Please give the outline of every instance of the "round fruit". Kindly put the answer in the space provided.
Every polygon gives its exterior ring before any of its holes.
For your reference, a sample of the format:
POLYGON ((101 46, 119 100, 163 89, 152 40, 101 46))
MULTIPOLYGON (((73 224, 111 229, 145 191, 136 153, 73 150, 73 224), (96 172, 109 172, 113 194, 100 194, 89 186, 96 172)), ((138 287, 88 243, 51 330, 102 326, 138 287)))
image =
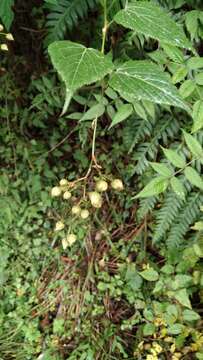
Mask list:
POLYGON ((59 183, 61 187, 62 186, 63 188, 63 186, 67 186, 68 185, 68 181, 65 179, 61 179, 59 183))
POLYGON ((107 182, 103 180, 99 180, 96 184, 96 190, 100 192, 105 192, 108 188, 108 184, 107 182))
POLYGON ((81 212, 81 210, 80 206, 76 205, 72 207, 71 211, 73 215, 79 215, 81 212))
POLYGON ((97 192, 90 192, 89 195, 90 201, 93 207, 97 208, 101 208, 102 204, 102 199, 101 195, 97 192))
POLYGON ((53 187, 51 191, 51 195, 52 197, 56 197, 60 196, 62 191, 61 191, 60 187, 56 186, 54 187, 53 187))
POLYGON ((68 234, 66 239, 69 246, 71 246, 74 242, 75 244, 75 242, 77 239, 75 234, 69 234, 69 236, 68 234))
POLYGON ((63 222, 62 221, 58 221, 55 226, 55 231, 59 231, 63 230, 65 226, 63 222))
POLYGON ((70 199, 72 195, 71 196, 71 192, 67 191, 65 191, 65 193, 63 195, 63 199, 67 200, 70 199))
POLYGON ((62 246, 65 251, 66 249, 67 248, 69 244, 66 238, 63 238, 62 241, 62 246))
POLYGON ((114 190, 121 191, 124 189, 123 182, 119 179, 115 179, 111 182, 111 186, 114 190))
POLYGON ((83 220, 84 218, 84 220, 88 218, 89 216, 89 211, 85 209, 83 210, 82 210, 80 215, 83 220))

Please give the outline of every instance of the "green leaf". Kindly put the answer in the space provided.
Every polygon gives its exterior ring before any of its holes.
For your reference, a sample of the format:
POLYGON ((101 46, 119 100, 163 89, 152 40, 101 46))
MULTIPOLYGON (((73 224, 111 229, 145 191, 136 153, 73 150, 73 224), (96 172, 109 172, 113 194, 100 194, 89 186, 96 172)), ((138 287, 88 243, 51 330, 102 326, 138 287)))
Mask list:
POLYGON ((93 105, 82 117, 80 120, 80 121, 91 120, 96 119, 94 118, 99 118, 105 111, 105 106, 101 103, 99 104, 93 105))
POLYGON ((185 191, 184 187, 182 183, 177 177, 173 177, 170 181, 170 184, 173 190, 180 198, 185 199, 185 191))
POLYGON ((187 61, 187 65, 190 71, 191 70, 195 70, 201 68, 203 68, 203 58, 201 57, 192 57, 187 61))
POLYGON ((185 98, 191 95, 195 89, 195 85, 194 81, 190 80, 187 80, 183 82, 180 87, 179 90, 180 95, 184 98, 185 98))
POLYGON ((143 330, 143 335, 145 336, 149 336, 154 334, 156 329, 155 325, 151 323, 148 323, 144 325, 143 330))
POLYGON ((193 107, 192 115, 193 119, 193 124, 192 131, 193 133, 199 130, 203 127, 203 101, 201 100, 197 100, 199 101, 196 101, 193 107))
POLYGON ((176 300, 182 305, 186 307, 191 309, 191 305, 188 294, 186 290, 187 289, 180 289, 180 290, 175 291, 173 295, 176 300))
POLYGON ((176 46, 186 48, 192 48, 184 33, 180 26, 178 26, 168 14, 167 14, 159 7, 150 2, 144 1, 133 1, 127 5, 124 9, 118 12, 114 18, 117 23, 144 35, 148 37, 154 38, 162 42, 176 46))
POLYGON ((139 273, 145 280, 150 281, 157 281, 159 277, 159 276, 158 272, 153 269, 154 268, 150 268, 148 269, 147 269, 139 273))
POLYGON ((133 106, 135 111, 138 115, 139 117, 147 121, 147 116, 145 110, 142 105, 138 102, 133 102, 133 106))
POLYGON ((171 325, 168 329, 168 333, 171 334, 176 335, 182 333, 183 329, 184 329, 184 325, 177 323, 173 325, 171 325))
POLYGON ((113 70, 113 65, 111 60, 109 57, 102 54, 97 50, 91 48, 87 48, 80 44, 69 41, 56 41, 51 44, 48 49, 49 54, 51 58, 53 64, 55 68, 65 83, 67 91, 66 102, 63 113, 67 108, 72 97, 74 92, 81 87, 92 83, 102 79, 102 78, 113 70))
POLYGON ((199 85, 203 85, 203 73, 199 73, 195 75, 195 82, 199 85))
POLYGON ((109 128, 109 129, 128 118, 132 113, 133 111, 133 106, 130 104, 124 104, 119 107, 116 113, 113 118, 112 122, 109 128))
POLYGON ((184 62, 184 58, 183 54, 181 50, 175 46, 167 45, 163 45, 163 48, 167 55, 170 59, 177 63, 182 63, 184 62))
POLYGON ((186 27, 191 36, 192 41, 195 37, 197 32, 198 26, 198 20, 199 12, 197 10, 194 10, 187 12, 185 17, 185 21, 186 27))
POLYGON ((183 312, 183 320, 186 321, 196 321, 200 319, 200 318, 199 314, 192 310, 185 309, 183 312))
POLYGON ((199 221, 195 223, 191 228, 192 229, 198 231, 203 231, 203 221, 199 221))
POLYGON ((199 158, 203 156, 203 149, 199 142, 197 141, 195 137, 183 130, 184 138, 187 145, 191 153, 197 158, 199 158))
POLYGON ((2 21, 7 30, 9 31, 10 28, 13 20, 14 18, 14 14, 12 8, 14 4, 14 0, 1 0, 0 3, 0 18, 2 21))
POLYGON ((152 167, 156 172, 164 177, 168 177, 172 176, 173 172, 171 170, 168 166, 162 163, 150 162, 150 164, 152 167))
POLYGON ((110 80, 110 86, 120 93, 121 96, 129 101, 130 98, 132 102, 135 100, 148 100, 155 103, 177 106, 186 110, 188 110, 187 106, 181 98, 175 86, 171 83, 168 75, 161 70, 159 66, 152 63, 144 60, 138 61, 129 61, 125 63, 120 67, 116 71, 112 76, 110 80))
POLYGON ((196 170, 190 166, 189 166, 185 168, 184 173, 187 179, 191 184, 197 187, 202 190, 203 190, 203 181, 202 179, 196 170))
POLYGON ((184 168, 186 164, 186 163, 185 159, 174 150, 170 149, 165 149, 163 148, 164 153, 166 157, 175 167, 180 168, 184 168))
POLYGON ((165 191, 169 183, 169 180, 164 177, 161 176, 154 179, 148 184, 145 187, 139 194, 134 197, 135 198, 143 198, 152 196, 157 195, 165 191))
POLYGON ((176 84, 182 81, 187 75, 188 71, 186 67, 187 66, 181 65, 180 65, 173 75, 172 78, 173 85, 174 84, 176 84))

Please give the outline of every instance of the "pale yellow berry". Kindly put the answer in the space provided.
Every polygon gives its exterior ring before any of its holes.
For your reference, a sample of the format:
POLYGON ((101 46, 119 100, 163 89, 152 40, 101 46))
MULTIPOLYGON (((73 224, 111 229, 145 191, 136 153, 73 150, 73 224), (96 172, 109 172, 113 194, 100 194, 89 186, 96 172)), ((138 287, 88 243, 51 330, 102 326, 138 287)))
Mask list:
POLYGON ((100 192, 105 192, 108 188, 108 184, 107 182, 103 180, 99 180, 96 184, 96 190, 100 192))
POLYGON ((61 179, 59 183, 61 187, 62 186, 63 188, 63 186, 67 186, 68 185, 68 181, 65 179, 61 179))
POLYGON ((162 348, 158 343, 153 343, 153 348, 155 349, 156 353, 161 353, 163 349, 162 348))
POLYGON ((101 195, 97 192, 90 192, 89 195, 90 201, 93 207, 97 208, 101 208, 102 204, 102 199, 101 195))
POLYGON ((123 182, 119 179, 115 179, 111 182, 111 186, 114 190, 121 191, 124 189, 123 182))
POLYGON ((81 218, 85 220, 86 219, 89 217, 89 211, 85 209, 83 211, 82 209, 80 214, 81 218))
POLYGON ((8 46, 5 44, 3 44, 0 46, 1 50, 6 51, 8 51, 8 46))
POLYGON ((79 215, 81 212, 81 210, 80 206, 76 205, 72 207, 71 211, 73 215, 79 215))
POLYGON ((61 191, 60 187, 56 186, 54 187, 53 187, 51 191, 51 195, 52 197, 56 197, 60 196, 62 191, 61 191))
POLYGON ((0 24, 0 32, 4 30, 4 28, 2 24, 0 24))
POLYGON ((64 191, 66 192, 63 194, 63 199, 68 200, 70 199, 72 195, 71 196, 71 192, 67 191, 64 191))
POLYGON ((58 221, 55 226, 55 231, 59 231, 63 230, 65 226, 63 222, 62 221, 58 221))
POLYGON ((6 34, 6 39, 10 41, 14 41, 13 35, 11 33, 7 33, 9 34, 6 34))
POLYGON ((65 251, 66 249, 69 245, 69 244, 66 238, 63 238, 62 241, 62 246, 65 251))
POLYGON ((67 238, 66 239, 69 246, 70 246, 76 242, 77 238, 75 234, 71 234, 67 235, 67 238))

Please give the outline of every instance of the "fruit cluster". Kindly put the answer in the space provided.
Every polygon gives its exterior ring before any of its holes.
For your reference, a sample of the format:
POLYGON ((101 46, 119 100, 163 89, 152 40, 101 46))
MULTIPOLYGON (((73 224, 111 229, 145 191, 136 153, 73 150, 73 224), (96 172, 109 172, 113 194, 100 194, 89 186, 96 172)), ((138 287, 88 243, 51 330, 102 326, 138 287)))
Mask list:
MULTIPOLYGON (((109 188, 109 184, 106 180, 102 179, 98 179, 94 185, 94 191, 87 192, 87 198, 85 193, 83 191, 83 196, 79 200, 75 197, 75 193, 78 189, 77 182, 70 182, 66 179, 61 179, 58 186, 54 186, 51 190, 51 196, 54 198, 62 197, 66 201, 70 200, 69 204, 70 206, 70 212, 75 218, 79 218, 83 221, 88 219, 90 215, 90 208, 92 207, 98 209, 102 207, 103 201, 102 193, 106 192, 109 188)), ((62 245, 64 250, 69 246, 71 246, 77 239, 75 234, 69 232, 67 236, 62 241, 62 245)), ((120 192, 124 190, 123 182, 119 179, 114 179, 110 181, 110 187, 114 190, 120 192)), ((64 221, 57 221, 55 225, 55 232, 63 231, 65 227, 64 221)))
MULTIPOLYGON (((11 41, 15 40, 14 39, 12 34, 10 33, 6 33, 2 32, 4 31, 4 28, 2 24, 0 24, 0 35, 4 36, 6 40, 11 41)), ((4 43, 0 45, 0 49, 4 51, 8 51, 8 47, 6 43, 4 43)))

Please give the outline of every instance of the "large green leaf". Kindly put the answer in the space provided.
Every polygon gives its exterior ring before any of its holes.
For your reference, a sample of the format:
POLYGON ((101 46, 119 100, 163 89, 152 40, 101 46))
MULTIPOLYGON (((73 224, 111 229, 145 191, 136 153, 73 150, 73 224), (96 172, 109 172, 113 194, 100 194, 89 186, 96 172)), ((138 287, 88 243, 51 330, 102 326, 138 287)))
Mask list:
POLYGON ((9 30, 12 23, 14 17, 14 13, 13 12, 12 7, 14 4, 14 0, 1 0, 0 3, 0 18, 5 26, 7 30, 9 30))
POLYGON ((155 103, 170 105, 176 106, 188 110, 186 105, 180 96, 175 86, 171 83, 168 75, 161 70, 159 66, 145 60, 137 61, 132 60, 125 63, 120 67, 115 72, 110 80, 110 86, 119 92, 122 97, 133 102, 135 100, 148 100, 155 103))
POLYGON ((168 185, 169 185, 169 181, 166 177, 160 176, 152 180, 146 185, 142 191, 137 194, 134 198, 143 198, 152 196, 157 195, 165 191, 168 185))
POLYGON ((127 5, 124 9, 118 12, 114 18, 116 22, 124 26, 137 32, 158 40, 164 43, 174 45, 179 47, 188 48, 192 48, 184 33, 180 26, 178 26, 172 18, 167 14, 159 7, 155 5, 150 2, 144 1, 133 1, 127 5))
POLYGON ((91 48, 87 48, 80 44, 69 41, 56 41, 49 46, 48 50, 53 64, 55 68, 65 83, 67 91, 65 107, 63 112, 66 111, 73 93, 82 86, 90 84, 99 80, 112 71, 113 67, 113 63, 109 57, 102 54, 97 50, 91 48))

